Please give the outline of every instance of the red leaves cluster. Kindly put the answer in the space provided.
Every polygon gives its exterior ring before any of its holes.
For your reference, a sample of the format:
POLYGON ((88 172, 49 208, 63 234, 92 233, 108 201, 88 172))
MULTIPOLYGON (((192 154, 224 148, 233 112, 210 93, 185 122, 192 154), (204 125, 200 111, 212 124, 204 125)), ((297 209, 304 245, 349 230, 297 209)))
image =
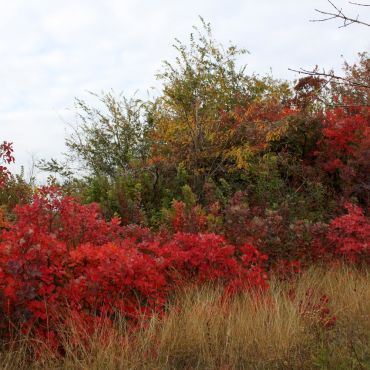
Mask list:
POLYGON ((65 196, 55 187, 41 187, 37 192, 30 204, 16 206, 14 212, 17 218, 17 222, 11 232, 14 233, 17 231, 21 239, 24 231, 32 228, 34 234, 45 234, 53 236, 58 240, 66 243, 68 248, 75 247, 79 244, 91 242, 96 245, 100 245, 116 239, 120 237, 120 220, 114 217, 109 223, 103 219, 99 211, 99 206, 94 203, 83 205, 79 204, 74 198, 65 196))
POLYGON ((198 234, 176 233, 172 238, 160 244, 160 242, 150 243, 143 243, 140 247, 154 254, 160 263, 170 281, 177 286, 180 284, 191 281, 202 283, 213 281, 224 283, 228 291, 234 291, 240 288, 252 288, 250 287, 267 288, 266 282, 267 276, 260 265, 268 258, 251 245, 245 244, 239 247, 236 247, 228 243, 223 236, 212 234, 198 234))
POLYGON ((9 164, 14 162, 15 160, 13 156, 13 150, 12 143, 9 143, 5 141, 4 142, 0 144, 0 183, 0 187, 2 187, 10 175, 10 173, 7 167, 3 165, 1 165, 1 163, 9 164))
POLYGON ((329 306, 329 298, 326 294, 321 295, 318 301, 314 299, 314 290, 311 288, 306 291, 305 298, 299 302, 299 311, 303 318, 308 320, 314 325, 321 326, 328 329, 334 326, 337 320, 336 316, 332 315, 329 306))
POLYGON ((341 192, 346 199, 355 196, 366 207, 370 205, 370 200, 368 188, 370 168, 369 156, 370 150, 370 108, 363 106, 347 105, 349 106, 332 109, 326 112, 322 130, 322 139, 318 142, 316 154, 318 161, 318 166, 324 170, 332 179, 337 190, 341 192))
POLYGON ((331 221, 327 237, 329 242, 332 244, 336 254, 346 257, 348 260, 353 262, 364 261, 370 262, 370 247, 369 243, 370 239, 370 219, 364 215, 363 210, 359 207, 349 203, 345 204, 348 214, 338 217, 331 221))
POLYGON ((336 108, 327 112, 323 130, 324 140, 323 144, 326 150, 327 161, 323 167, 329 172, 342 168, 346 164, 347 160, 356 156, 359 147, 369 143, 369 137, 370 133, 369 128, 369 109, 367 108, 367 114, 363 113, 364 108, 360 109, 358 108, 353 112, 350 113, 343 108, 336 108))
POLYGON ((188 207, 184 202, 173 200, 172 206, 173 214, 171 215, 171 219, 172 227, 175 232, 190 232, 194 233, 199 232, 204 232, 207 227, 207 219, 200 206, 188 207))
POLYGON ((72 311, 87 323, 100 316, 111 316, 118 312, 129 319, 150 311, 163 308, 167 295, 181 284, 191 282, 200 284, 215 281, 223 283, 229 293, 248 288, 265 289, 267 276, 260 264, 268 257, 261 254, 251 245, 232 246, 223 237, 213 234, 194 234, 178 233, 170 238, 158 235, 154 236, 148 230, 135 226, 121 227, 117 219, 107 222, 101 218, 96 204, 82 205, 70 197, 63 197, 56 188, 42 188, 29 205, 17 206, 15 210, 17 221, 7 230, 3 230, 0 237, 0 308, 3 318, 1 323, 5 328, 8 319, 27 328, 41 332, 54 327, 66 311, 72 311))

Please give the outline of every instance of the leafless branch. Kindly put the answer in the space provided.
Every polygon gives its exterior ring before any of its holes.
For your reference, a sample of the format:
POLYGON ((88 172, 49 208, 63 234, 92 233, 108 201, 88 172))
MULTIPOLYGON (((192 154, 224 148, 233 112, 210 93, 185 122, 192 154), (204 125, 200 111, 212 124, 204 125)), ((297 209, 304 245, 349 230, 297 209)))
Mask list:
POLYGON ((349 3, 353 5, 367 7, 369 6, 370 8, 370 4, 365 4, 353 2, 350 1, 349 3))
POLYGON ((331 72, 330 73, 324 72, 326 71, 320 72, 315 70, 311 71, 301 68, 298 70, 288 68, 290 71, 295 72, 299 74, 303 74, 308 76, 312 76, 328 78, 331 81, 335 81, 336 83, 349 85, 351 86, 363 88, 370 89, 370 85, 361 83, 345 77, 338 76, 331 72))
MULTIPOLYGON (((317 9, 315 9, 316 12, 325 16, 324 18, 311 20, 309 21, 314 22, 322 22, 334 19, 340 19, 344 22, 343 23, 339 28, 343 28, 355 23, 370 27, 370 24, 359 19, 359 15, 357 15, 355 19, 344 14, 342 8, 338 8, 331 0, 328 0, 329 4, 331 5, 334 10, 330 11, 325 11, 317 9)), ((370 4, 351 3, 351 4, 359 6, 369 6, 370 4)))

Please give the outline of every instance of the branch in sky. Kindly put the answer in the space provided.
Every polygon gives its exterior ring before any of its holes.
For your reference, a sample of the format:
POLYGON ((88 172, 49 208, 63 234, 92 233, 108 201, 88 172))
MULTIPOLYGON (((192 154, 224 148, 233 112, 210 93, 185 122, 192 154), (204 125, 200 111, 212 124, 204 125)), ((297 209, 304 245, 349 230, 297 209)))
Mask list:
MULTIPOLYGON (((359 15, 356 16, 356 18, 350 17, 343 12, 342 8, 338 8, 331 0, 327 0, 333 9, 332 11, 325 11, 317 9, 315 9, 316 12, 326 17, 323 18, 311 20, 311 22, 322 22, 334 19, 339 19, 343 21, 343 24, 338 28, 343 28, 355 23, 369 27, 370 27, 370 24, 359 19, 359 15)), ((370 4, 366 4, 351 2, 349 3, 353 5, 365 7, 370 6, 370 4)))

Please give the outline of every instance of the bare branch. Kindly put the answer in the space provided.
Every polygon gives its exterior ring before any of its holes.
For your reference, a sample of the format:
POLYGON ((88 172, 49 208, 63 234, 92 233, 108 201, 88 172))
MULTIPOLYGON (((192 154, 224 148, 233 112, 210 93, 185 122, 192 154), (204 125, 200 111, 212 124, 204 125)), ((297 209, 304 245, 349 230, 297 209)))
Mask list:
POLYGON ((353 5, 367 7, 369 6, 370 8, 370 4, 365 4, 353 2, 350 1, 349 3, 353 5))
POLYGON ((320 77, 329 78, 330 81, 335 81, 336 83, 350 85, 350 86, 359 87, 363 88, 370 89, 370 85, 361 83, 345 77, 338 76, 331 72, 332 73, 326 73, 325 71, 321 72, 315 71, 316 70, 311 71, 301 68, 298 70, 288 68, 288 70, 301 74, 312 76, 320 77))
MULTIPOLYGON (((355 23, 369 27, 370 27, 370 24, 359 19, 359 15, 358 14, 356 18, 350 17, 344 14, 342 9, 337 7, 331 0, 328 0, 329 4, 331 5, 334 10, 332 11, 322 11, 324 10, 315 9, 316 12, 325 16, 324 18, 311 20, 309 21, 314 22, 322 22, 334 19, 340 19, 344 22, 343 23, 339 28, 343 28, 355 23)), ((370 5, 366 4, 354 3, 349 2, 353 5, 362 6, 370 6, 370 5)))

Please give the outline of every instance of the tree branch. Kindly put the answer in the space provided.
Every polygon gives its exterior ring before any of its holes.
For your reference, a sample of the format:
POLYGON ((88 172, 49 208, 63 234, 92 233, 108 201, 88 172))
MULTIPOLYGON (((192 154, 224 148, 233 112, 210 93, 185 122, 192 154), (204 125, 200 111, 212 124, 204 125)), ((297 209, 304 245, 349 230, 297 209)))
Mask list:
POLYGON ((370 7, 370 4, 365 4, 353 2, 349 1, 349 3, 353 5, 366 7, 370 7))
MULTIPOLYGON (((343 20, 343 25, 339 26, 339 28, 343 28, 355 23, 369 27, 370 27, 370 24, 359 19, 359 15, 355 18, 350 17, 344 14, 342 9, 337 7, 331 0, 328 0, 329 4, 331 5, 334 10, 332 11, 322 11, 324 10, 315 9, 316 12, 325 16, 327 17, 320 19, 314 19, 309 21, 314 22, 322 22, 334 19, 339 19, 343 20)), ((370 6, 370 4, 362 4, 358 3, 350 2, 350 4, 358 6, 363 6, 365 7, 370 6)))
POLYGON ((290 71, 305 75, 321 77, 328 78, 331 80, 333 80, 337 83, 342 84, 346 84, 351 86, 363 88, 370 89, 370 85, 361 83, 347 78, 345 77, 338 76, 333 73, 326 73, 325 71, 321 72, 315 71, 316 70, 311 71, 301 68, 298 70, 288 68, 290 71))

